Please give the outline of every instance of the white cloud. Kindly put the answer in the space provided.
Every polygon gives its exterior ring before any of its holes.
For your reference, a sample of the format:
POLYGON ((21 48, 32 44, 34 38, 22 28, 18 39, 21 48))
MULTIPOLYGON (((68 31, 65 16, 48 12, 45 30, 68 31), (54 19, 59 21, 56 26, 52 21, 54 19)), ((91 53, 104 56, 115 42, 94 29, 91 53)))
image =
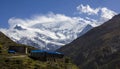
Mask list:
POLYGON ((49 27, 54 27, 56 25, 63 25, 62 29, 67 29, 71 28, 69 29, 73 28, 74 25, 78 23, 90 24, 91 25, 94 27, 99 25, 110 19, 115 15, 117 14, 117 13, 105 7, 103 7, 99 8, 101 7, 93 8, 88 5, 85 5, 85 6, 82 4, 78 6, 77 9, 79 12, 79 13, 83 14, 82 13, 89 15, 89 16, 84 16, 83 18, 79 17, 73 17, 67 16, 63 14, 56 14, 52 13, 52 12, 45 15, 39 15, 33 16, 30 18, 23 19, 21 18, 17 18, 13 17, 8 20, 8 22, 10 26, 9 30, 10 29, 14 29, 14 28, 16 25, 21 26, 23 27, 21 28, 31 28, 31 29, 35 28, 39 28, 41 25, 39 24, 41 24, 46 27, 48 28, 49 27), (96 16, 99 18, 95 19, 91 17, 88 17, 90 16, 94 16, 92 17, 96 16))
MULTIPOLYGON (((38 32, 40 34, 39 37, 40 35, 39 39, 43 41, 45 41, 45 43, 50 43, 49 38, 53 40, 50 41, 54 44, 54 43, 59 44, 60 44, 65 41, 65 43, 67 43, 74 39, 77 38, 78 33, 80 33, 87 24, 91 24, 93 26, 95 25, 94 22, 95 24, 94 20, 86 19, 79 17, 73 17, 67 16, 63 14, 57 14, 51 13, 44 15, 40 15, 34 16, 30 18, 22 19, 24 18, 16 18, 14 17, 10 18, 8 22, 9 22, 10 28, 8 29, 0 29, 0 31, 4 32, 7 35, 15 41, 17 40, 18 41, 25 37, 25 38, 29 39, 38 43, 42 43, 40 42, 36 42, 38 41, 33 39, 38 36, 38 32), (20 29, 18 28, 22 28, 22 30, 20 29), (68 39, 68 42, 67 41, 68 39)), ((28 43, 25 43, 26 41, 23 43, 26 44, 28 43)), ((40 44, 39 44, 40 46, 42 45, 40 44)))
POLYGON ((117 13, 105 7, 104 7, 102 8, 101 9, 101 18, 106 19, 111 19, 114 15, 118 14, 117 13))
POLYGON ((82 4, 78 6, 77 9, 79 12, 80 13, 85 13, 89 15, 94 15, 98 14, 99 10, 99 8, 95 8, 95 9, 90 7, 89 5, 84 6, 83 4, 82 4))
MULTIPOLYGON (((63 34, 62 35, 66 32, 64 32, 66 30, 68 30, 72 32, 76 32, 76 33, 80 32, 80 28, 81 28, 87 25, 88 24, 92 25, 94 28, 96 25, 96 21, 89 18, 90 19, 87 19, 79 17, 70 17, 63 14, 58 14, 51 13, 44 15, 40 15, 34 16, 30 18, 23 19, 21 18, 17 18, 13 17, 8 20, 9 25, 10 25, 9 29, 0 29, 2 31, 8 34, 10 34, 6 32, 11 32, 12 30, 12 32, 16 31, 19 33, 17 34, 13 33, 15 34, 17 39, 19 40, 22 37, 26 37, 24 36, 32 38, 33 36, 37 36, 34 34, 37 32, 42 33, 42 34, 55 39, 58 39, 58 37, 57 37, 55 32, 52 31, 63 31, 63 32, 58 32, 63 34), (22 31, 15 28, 16 27, 18 27, 23 29, 22 31), (23 33, 24 32, 26 33, 23 33)), ((65 39, 65 37, 61 37, 61 39, 65 39)), ((70 36, 71 34, 68 35, 68 34, 65 36, 70 36)), ((69 32, 67 32, 67 33, 71 33, 69 32)))
POLYGON ((75 17, 69 17, 62 14, 58 14, 50 13, 51 14, 43 15, 38 15, 28 19, 14 18, 14 17, 9 19, 8 24, 9 22, 10 28, 13 28, 17 25, 26 27, 30 27, 29 28, 39 24, 50 24, 54 25, 52 24, 63 23, 68 23, 72 25, 72 24, 77 23, 79 22, 79 18, 75 17))
POLYGON ((57 25, 57 23, 63 25, 61 24, 67 25, 62 29, 65 29, 65 27, 68 28, 72 28, 73 25, 77 23, 87 23, 92 25, 95 26, 99 25, 98 23, 102 24, 104 22, 110 19, 115 15, 117 14, 117 13, 105 7, 101 7, 93 8, 91 6, 87 5, 80 4, 82 5, 77 6, 77 11, 78 9, 79 13, 83 14, 82 13, 89 15, 89 16, 84 16, 83 18, 79 17, 73 17, 67 16, 63 14, 56 14, 52 13, 52 12, 45 15, 39 15, 33 16, 30 18, 23 19, 21 18, 17 18, 13 17, 8 20, 9 26, 10 24, 10 29, 12 29, 17 25, 21 26, 25 28, 35 28, 35 26, 39 27, 39 24, 46 24, 46 28, 49 24, 51 28, 52 26, 57 25), (91 17, 88 17, 90 16, 94 16, 92 17, 96 16, 99 18, 95 19, 91 17), (64 24, 64 23, 68 23, 69 24, 64 24))
POLYGON ((78 6, 77 9, 79 12, 79 13, 83 14, 82 13, 89 15, 84 17, 85 18, 77 17, 70 17, 63 14, 56 14, 52 13, 52 12, 45 15, 37 15, 30 18, 23 19, 21 18, 17 18, 13 17, 8 20, 9 26, 10 24, 10 29, 12 29, 17 25, 22 26, 24 28, 39 28, 40 26, 40 24, 42 24, 47 27, 51 27, 58 24, 61 25, 65 25, 65 26, 61 28, 63 29, 67 29, 65 28, 69 29, 67 28, 73 28, 73 24, 74 25, 77 23, 83 23, 90 24, 95 27, 96 26, 97 26, 112 18, 113 16, 117 14, 117 13, 105 7, 99 8, 101 7, 95 8, 93 8, 88 5, 85 5, 85 6, 81 4, 81 5, 78 6), (96 19, 89 17, 89 16, 97 16, 98 18, 96 19))
MULTIPOLYGON (((110 19, 115 15, 117 14, 117 13, 105 7, 99 8, 101 7, 95 8, 93 8, 88 5, 83 6, 85 5, 82 5, 82 4, 78 6, 77 9, 78 10, 80 14, 84 14, 83 13, 88 15, 89 16, 84 16, 82 19, 79 15, 79 17, 73 17, 67 16, 63 14, 59 14, 49 13, 45 15, 39 15, 33 16, 30 18, 22 19, 24 18, 17 18, 13 17, 8 20, 9 25, 10 25, 9 29, 0 29, 0 31, 4 32, 7 35, 12 38, 14 38, 14 40, 19 40, 24 37, 25 37, 33 41, 38 43, 40 46, 43 45, 43 47, 45 46, 36 40, 34 40, 34 37, 37 37, 38 34, 37 33, 41 34, 41 37, 38 38, 46 43, 49 43, 50 41, 46 39, 50 38, 53 39, 52 43, 54 44, 61 45, 61 42, 57 42, 57 41, 62 40, 66 42, 68 39, 71 40, 72 40, 78 37, 76 36, 82 31, 85 26, 87 26, 87 24, 89 24, 94 27, 101 25, 101 24, 110 19), (16 24, 19 28, 23 28, 23 30, 22 31, 18 29, 15 29, 16 24), (96 17, 94 16, 96 16, 99 17, 95 19, 90 16, 96 17)), ((70 42, 69 40, 68 42, 66 43, 70 42)), ((26 44, 25 42, 24 44, 26 44)))
POLYGON ((93 8, 88 5, 84 5, 82 4, 78 6, 77 5, 77 9, 80 14, 84 14, 82 13, 89 15, 86 17, 90 19, 88 20, 95 20, 95 23, 96 21, 99 25, 107 21, 113 17, 113 16, 117 14, 116 12, 109 9, 105 7, 101 7, 93 8), (97 17, 96 19, 91 19, 93 18, 92 17, 97 17), (93 16, 91 17, 88 17, 91 16, 93 16))

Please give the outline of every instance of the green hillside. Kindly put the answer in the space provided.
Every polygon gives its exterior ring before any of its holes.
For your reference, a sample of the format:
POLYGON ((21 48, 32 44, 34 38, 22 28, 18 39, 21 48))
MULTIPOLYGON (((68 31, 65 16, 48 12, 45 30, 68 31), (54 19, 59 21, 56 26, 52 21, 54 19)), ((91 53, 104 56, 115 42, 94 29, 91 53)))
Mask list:
POLYGON ((26 56, 24 57, 13 57, 15 58, 11 57, 14 55, 8 55, 10 56, 6 55, 8 56, 4 55, 0 55, 0 69, 79 69, 76 67, 77 66, 71 63, 56 62, 51 62, 47 61, 49 62, 44 62, 36 60, 34 60, 26 56))
POLYGON ((67 59, 65 62, 55 62, 47 61, 45 62, 37 60, 32 59, 29 57, 27 56, 29 55, 21 54, 9 54, 8 51, 9 46, 25 46, 29 48, 30 49, 36 49, 34 48, 33 47, 20 44, 18 44, 14 42, 9 38, 6 36, 1 32, 0 33, 0 69, 78 69, 76 65, 75 65, 70 62, 69 63, 67 59))
POLYGON ((0 44, 2 49, 7 50, 9 46, 25 46, 29 48, 35 48, 33 47, 21 44, 19 44, 13 41, 1 32, 0 33, 0 44))

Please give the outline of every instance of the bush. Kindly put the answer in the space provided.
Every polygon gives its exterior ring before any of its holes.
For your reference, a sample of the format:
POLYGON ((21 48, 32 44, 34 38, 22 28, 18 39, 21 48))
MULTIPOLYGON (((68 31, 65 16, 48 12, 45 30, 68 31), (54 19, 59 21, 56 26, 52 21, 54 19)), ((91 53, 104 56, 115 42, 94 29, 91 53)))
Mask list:
POLYGON ((70 63, 71 61, 69 57, 66 57, 65 59, 65 63, 70 63))

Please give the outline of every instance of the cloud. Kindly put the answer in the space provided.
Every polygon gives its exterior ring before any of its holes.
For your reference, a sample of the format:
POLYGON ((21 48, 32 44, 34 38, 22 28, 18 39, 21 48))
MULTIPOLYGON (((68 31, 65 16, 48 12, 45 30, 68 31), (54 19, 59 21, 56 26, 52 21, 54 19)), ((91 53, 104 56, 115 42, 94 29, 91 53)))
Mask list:
POLYGON ((73 28, 73 24, 74 25, 77 23, 83 23, 92 25, 94 27, 100 25, 106 21, 110 19, 115 15, 117 14, 117 13, 105 7, 101 7, 93 8, 91 6, 87 5, 84 5, 82 4, 76 7, 79 13, 82 14, 83 14, 83 13, 88 15, 89 16, 84 16, 82 19, 80 16, 76 17, 73 17, 67 16, 63 14, 55 14, 52 12, 47 14, 41 15, 37 15, 33 16, 30 18, 22 19, 24 18, 17 18, 13 17, 8 20, 8 22, 10 26, 9 30, 10 29, 13 29, 16 25, 21 26, 24 28, 38 28, 40 27, 40 23, 41 24, 46 27, 48 28, 49 27, 53 27, 53 26, 58 24, 60 25, 64 24, 62 25, 67 25, 62 28, 63 29, 73 28), (95 16, 99 17, 95 19, 90 16, 97 17, 95 16))
MULTIPOLYGON (((39 26, 39 24, 44 24, 45 27, 45 23, 47 28, 48 25, 52 25, 50 27, 54 26, 54 24, 61 24, 62 26, 62 24, 66 25, 64 24, 68 25, 65 23, 68 23, 70 27, 66 26, 66 28, 70 28, 71 27, 75 24, 77 23, 81 23, 82 22, 87 24, 87 23, 92 25, 95 26, 99 25, 110 19, 115 15, 117 14, 117 13, 105 7, 101 7, 93 8, 91 6, 87 5, 84 5, 82 4, 76 7, 76 8, 80 14, 86 14, 89 16, 84 16, 83 18, 79 17, 81 16, 75 17, 66 16, 65 14, 55 14, 52 12, 47 14, 39 15, 32 16, 31 18, 24 18, 26 19, 21 18, 17 18, 13 17, 8 20, 9 26, 10 24, 10 29, 13 29, 16 25, 21 26, 24 28, 36 28, 34 27, 38 28, 39 26), (96 18, 91 18, 93 17, 97 17, 95 16, 99 17, 95 19, 96 18)), ((64 27, 63 29, 65 29, 64 27)))
POLYGON ((79 22, 79 18, 75 17, 70 17, 62 14, 58 14, 51 13, 44 15, 40 15, 34 16, 28 19, 17 18, 13 17, 8 20, 8 22, 10 26, 10 28, 13 28, 17 25, 25 27, 30 27, 28 28, 35 26, 35 25, 44 24, 50 24, 54 25, 52 24, 63 23, 67 23, 71 24, 78 23, 79 22))
POLYGON ((89 16, 85 16, 81 18, 80 16, 76 17, 73 17, 67 16, 64 14, 55 14, 52 12, 47 14, 39 15, 32 16, 31 18, 27 18, 23 19, 24 18, 19 18, 13 17, 8 20, 9 25, 10 25, 9 29, 14 29, 14 28, 16 25, 21 26, 23 27, 21 28, 29 28, 33 29, 35 28, 37 29, 38 27, 38 30, 41 25, 46 27, 47 28, 51 27, 49 28, 51 28, 55 26, 56 25, 61 25, 61 26, 63 25, 62 29, 64 30, 65 29, 73 28, 74 25, 78 23, 90 24, 91 25, 94 27, 100 25, 106 21, 110 19, 115 15, 117 14, 117 13, 105 7, 101 7, 93 8, 91 6, 87 5, 84 5, 82 4, 76 7, 79 13, 82 14, 83 14, 83 13, 88 15, 89 16), (96 18, 91 18, 93 17, 97 17, 95 16, 99 17, 95 19, 96 18))
MULTIPOLYGON (((73 34, 77 35, 76 33, 80 32, 84 26, 85 27, 88 23, 89 24, 94 27, 97 26, 96 22, 97 21, 89 18, 73 17, 67 16, 63 14, 59 14, 49 13, 48 14, 40 15, 33 16, 30 18, 24 18, 26 19, 21 18, 17 18, 13 17, 8 20, 9 25, 10 25, 9 29, 0 29, 3 32, 9 35, 10 36, 14 37, 18 40, 21 40, 19 39, 23 37, 27 37, 31 38, 35 36, 36 36, 37 31, 39 33, 41 33, 46 36, 50 37, 54 39, 64 39, 69 37, 73 37, 71 36, 72 34, 72 32, 74 32, 73 34), (59 37, 55 34, 58 33, 56 34, 61 34, 61 35, 58 36, 60 37, 62 38, 57 38, 59 37), (63 35, 66 34, 66 36, 65 37, 61 36, 63 35), (12 32, 14 33, 11 33, 15 35, 13 35, 9 34, 12 32), (66 31, 72 31, 70 32, 64 32, 66 31), (17 32, 17 34, 15 33, 13 32, 17 32)), ((75 38, 78 36, 74 36, 75 38)))
POLYGON ((118 14, 117 13, 105 7, 101 8, 100 12, 101 10, 101 16, 100 14, 101 18, 106 19, 111 19, 114 15, 118 14))
MULTIPOLYGON (((8 20, 8 22, 10 26, 10 28, 8 29, 0 29, 0 31, 4 32, 7 35, 15 41, 17 40, 18 41, 22 39, 22 38, 26 38, 31 40, 33 41, 37 41, 33 39, 38 36, 42 36, 38 38, 43 41, 46 40, 45 43, 49 43, 49 40, 52 39, 51 41, 54 43, 60 43, 65 41, 67 44, 70 40, 72 40, 76 38, 77 38, 78 32, 79 34, 86 25, 87 27, 87 24, 89 24, 93 26, 95 26, 96 25, 94 21, 94 20, 82 18, 80 17, 73 17, 67 16, 63 14, 59 14, 49 13, 48 14, 40 15, 33 16, 30 18, 17 18, 13 17, 8 20), (73 39, 71 39, 72 37, 73 39), (68 39, 68 42, 67 41, 68 39)), ((25 42, 24 44, 26 44, 25 42)))
POLYGON ((95 8, 95 9, 90 7, 89 5, 84 6, 82 3, 81 5, 77 6, 77 10, 78 10, 80 14, 85 13, 89 15, 94 15, 98 14, 99 10, 99 8, 95 8))
MULTIPOLYGON (((93 8, 88 5, 85 6, 81 4, 81 5, 78 6, 77 9, 80 14, 84 14, 82 13, 89 15, 87 16, 82 17, 78 16, 74 17, 67 16, 64 14, 55 14, 51 12, 51 13, 41 15, 37 15, 33 16, 30 18, 19 18, 13 17, 8 20, 9 25, 10 25, 9 29, 0 29, 0 31, 4 32, 7 35, 15 41, 17 40, 18 41, 25 37, 28 39, 32 40, 34 42, 38 43, 39 46, 43 45, 44 48, 44 44, 34 39, 36 37, 40 34, 41 38, 40 36, 39 39, 45 42, 46 43, 47 43, 51 42, 56 45, 61 45, 65 43, 61 43, 61 42, 68 41, 67 43, 68 43, 74 39, 78 37, 77 36, 88 24, 94 27, 101 25, 101 24, 110 19, 115 15, 117 14, 117 13, 105 7, 99 8, 101 7, 95 8, 93 8), (90 16, 96 17, 94 16, 96 16, 99 17, 95 19, 90 16), (53 39, 50 41, 49 42, 49 39, 53 39), (60 40, 60 43, 59 41, 60 40)), ((23 43, 26 44, 28 43, 25 43, 26 41, 23 43)))
POLYGON ((86 17, 90 19, 88 20, 96 20, 97 23, 101 24, 110 19, 115 15, 117 15, 117 13, 116 12, 111 10, 106 7, 101 7, 93 8, 88 5, 84 5, 82 4, 76 7, 76 8, 80 15, 81 14, 87 14, 88 16, 86 17), (92 18, 93 17, 98 17, 96 19, 92 19, 92 18), (92 17, 91 17, 91 16, 92 16, 92 17))

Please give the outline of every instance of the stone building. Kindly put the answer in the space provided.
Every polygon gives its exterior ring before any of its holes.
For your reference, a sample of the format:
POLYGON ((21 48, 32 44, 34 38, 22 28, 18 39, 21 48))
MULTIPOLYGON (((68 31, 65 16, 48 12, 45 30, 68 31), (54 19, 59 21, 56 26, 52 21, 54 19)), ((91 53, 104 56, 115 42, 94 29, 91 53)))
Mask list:
POLYGON ((14 51, 16 53, 27 54, 28 52, 28 48, 24 46, 9 46, 8 52, 13 52, 14 51))

